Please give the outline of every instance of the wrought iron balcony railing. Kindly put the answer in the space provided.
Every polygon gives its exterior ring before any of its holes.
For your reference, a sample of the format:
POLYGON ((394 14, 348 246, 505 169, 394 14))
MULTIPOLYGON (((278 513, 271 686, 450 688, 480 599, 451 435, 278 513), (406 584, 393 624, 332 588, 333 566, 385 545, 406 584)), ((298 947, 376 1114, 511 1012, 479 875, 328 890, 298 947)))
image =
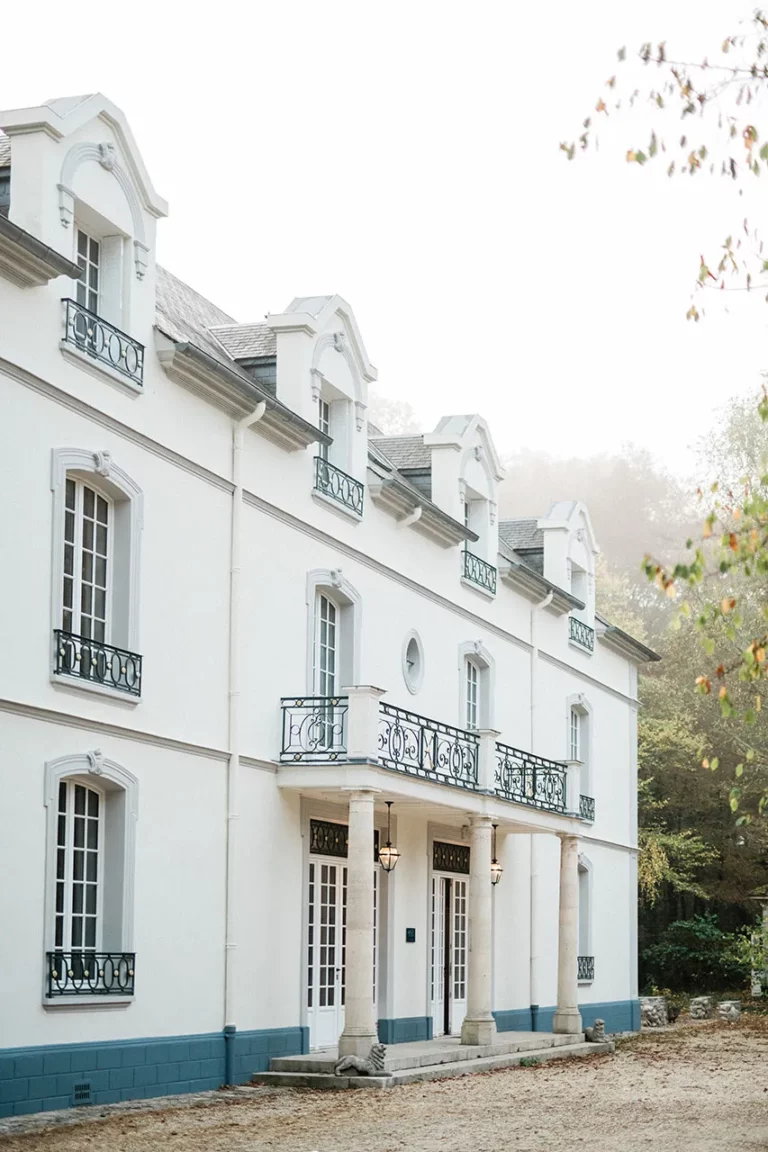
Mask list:
POLYGON ((580 818, 593 823, 595 819, 595 801, 593 797, 588 796, 581 794, 579 800, 579 814, 580 818))
POLYGON ((117 689, 135 697, 141 696, 142 656, 117 647, 57 629, 54 633, 54 673, 117 689))
POLYGON ((514 748, 497 742, 495 782, 497 795, 517 803, 561 813, 566 810, 566 769, 564 765, 514 748))
POLYGON ((593 652, 595 643, 595 633, 594 629, 572 615, 569 619, 569 636, 572 641, 589 652, 593 652))
POLYGON ((315 456, 315 489, 321 494, 334 500, 362 517, 363 511, 364 489, 363 484, 332 464, 321 456, 315 456))
POLYGON ((378 750, 380 763, 386 767, 408 774, 470 789, 477 788, 479 738, 475 733, 455 728, 444 723, 432 721, 415 713, 381 702, 379 708, 378 750))
POLYGON ((143 386, 144 346, 93 312, 71 299, 67 298, 63 300, 65 307, 65 322, 64 341, 75 348, 123 375, 135 385, 143 386))
POLYGON ((46 952, 47 996, 104 996, 111 995, 130 996, 134 995, 135 954, 124 952, 58 951, 46 952))
POLYGON ((497 569, 493 566, 467 550, 463 551, 463 574, 464 578, 496 596, 497 586, 497 569))
POLYGON ((594 956, 577 956, 577 979, 580 981, 590 981, 594 980, 594 956))
POLYGON ((348 707, 348 697, 333 697, 307 696, 281 699, 282 715, 282 744, 280 754, 280 762, 332 762, 346 758, 346 718, 348 707))

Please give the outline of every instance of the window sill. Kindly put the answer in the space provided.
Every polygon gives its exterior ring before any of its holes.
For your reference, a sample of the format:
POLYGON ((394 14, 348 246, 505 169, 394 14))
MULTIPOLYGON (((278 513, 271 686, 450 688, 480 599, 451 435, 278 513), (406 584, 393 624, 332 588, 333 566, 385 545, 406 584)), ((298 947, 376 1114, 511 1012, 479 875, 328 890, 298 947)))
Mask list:
POLYGON ((126 1008, 133 1003, 133 996, 126 996, 77 995, 71 996, 43 997, 42 1005, 45 1010, 72 1009, 84 1010, 126 1008))
POLYGON ((594 979, 586 979, 584 980, 578 980, 577 982, 579 987, 591 986, 594 982, 594 979))
POLYGON ((86 353, 80 351, 70 343, 62 340, 59 345, 62 355, 78 366, 97 378, 108 382, 119 387, 124 393, 134 398, 144 394, 144 388, 130 381, 127 377, 106 365, 96 361, 86 353))
POLYGON ((52 673, 50 675, 50 682, 55 688, 66 690, 70 689, 76 693, 83 693, 96 695, 108 698, 119 703, 133 707, 141 703, 141 697, 133 696, 126 692, 104 685, 80 679, 76 677, 52 673))
POLYGON ((496 600, 496 594, 489 590, 462 576, 460 579, 462 585, 474 592, 490 600, 496 600))
POLYGON ((589 649, 575 641, 569 639, 568 643, 570 648, 575 650, 590 658, 594 655, 594 650, 589 649))
POLYGON ((332 498, 327 496, 313 488, 312 495, 314 499, 338 514, 356 523, 362 522, 363 516, 342 504, 332 498))

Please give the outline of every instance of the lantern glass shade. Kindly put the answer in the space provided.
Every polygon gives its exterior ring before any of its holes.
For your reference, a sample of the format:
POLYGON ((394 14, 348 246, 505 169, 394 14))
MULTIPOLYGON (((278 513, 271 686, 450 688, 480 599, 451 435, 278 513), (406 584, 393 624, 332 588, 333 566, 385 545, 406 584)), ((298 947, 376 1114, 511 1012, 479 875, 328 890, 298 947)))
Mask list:
POLYGON ((491 881, 493 885, 497 885, 501 880, 503 872, 503 868, 495 858, 491 864, 491 881))
POLYGON ((379 849, 379 862, 384 871, 389 872, 393 871, 400 857, 400 852, 388 842, 387 844, 379 849))

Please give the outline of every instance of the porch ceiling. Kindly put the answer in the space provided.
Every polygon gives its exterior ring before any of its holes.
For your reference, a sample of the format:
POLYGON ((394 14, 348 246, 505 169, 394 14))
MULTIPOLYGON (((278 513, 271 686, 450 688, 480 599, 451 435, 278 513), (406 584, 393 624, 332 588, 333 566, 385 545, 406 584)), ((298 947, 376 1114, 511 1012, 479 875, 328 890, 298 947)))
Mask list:
POLYGON ((299 793, 303 796, 338 804, 347 792, 360 789, 371 789, 377 792, 376 811, 385 813, 385 803, 389 800, 396 804, 398 815, 406 811, 416 813, 426 821, 460 827, 466 823, 469 816, 486 815, 505 832, 579 835, 583 830, 583 822, 575 817, 510 802, 492 793, 484 793, 427 780, 394 771, 373 763, 346 763, 328 764, 281 764, 276 774, 279 787, 299 793))

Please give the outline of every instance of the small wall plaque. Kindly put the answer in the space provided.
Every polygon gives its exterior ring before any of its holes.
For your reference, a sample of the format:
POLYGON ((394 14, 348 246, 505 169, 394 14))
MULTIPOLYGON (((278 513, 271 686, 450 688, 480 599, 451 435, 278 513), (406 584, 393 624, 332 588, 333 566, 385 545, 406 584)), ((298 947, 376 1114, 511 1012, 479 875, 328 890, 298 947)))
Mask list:
POLYGON ((415 928, 411 928, 407 927, 405 931, 406 931, 406 943, 415 943, 416 939, 416 932, 415 928))

